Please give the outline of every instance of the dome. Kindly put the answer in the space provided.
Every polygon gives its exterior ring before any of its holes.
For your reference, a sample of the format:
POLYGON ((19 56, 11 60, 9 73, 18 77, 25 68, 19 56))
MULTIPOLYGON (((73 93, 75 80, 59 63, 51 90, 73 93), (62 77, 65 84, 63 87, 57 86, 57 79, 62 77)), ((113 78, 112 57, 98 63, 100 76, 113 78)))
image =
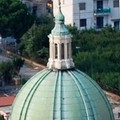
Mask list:
POLYGON ((13 105, 11 117, 10 119, 13 120, 114 120, 113 114, 112 111, 110 104, 101 88, 88 76, 84 73, 77 69, 75 67, 72 57, 71 43, 72 41, 71 39, 72 37, 64 24, 64 17, 62 13, 61 12, 61 7, 59 7, 59 12, 57 16, 55 18, 55 26, 50 35, 49 36, 49 57, 48 61, 47 68, 33 76, 22 88, 17 95, 13 105))
POLYGON ((61 9, 55 17, 55 21, 58 22, 62 22, 63 24, 64 20, 64 16, 61 11, 61 9))
POLYGON ((58 36, 63 35, 68 35, 69 33, 69 32, 64 23, 64 17, 61 11, 61 8, 58 13, 55 17, 55 24, 56 22, 55 26, 52 31, 52 35, 58 36))
POLYGON ((84 73, 77 69, 65 70, 61 71, 61 70, 56 71, 45 69, 44 70, 38 73, 29 80, 20 91, 15 100, 13 106, 13 108, 11 116, 11 120, 114 120, 113 115, 110 104, 109 103, 105 95, 100 87, 88 76, 84 73))
POLYGON ((55 29, 53 29, 51 34, 54 36, 55 35, 56 36, 65 35, 69 35, 69 33, 65 25, 63 24, 64 25, 56 24, 54 28, 55 29))

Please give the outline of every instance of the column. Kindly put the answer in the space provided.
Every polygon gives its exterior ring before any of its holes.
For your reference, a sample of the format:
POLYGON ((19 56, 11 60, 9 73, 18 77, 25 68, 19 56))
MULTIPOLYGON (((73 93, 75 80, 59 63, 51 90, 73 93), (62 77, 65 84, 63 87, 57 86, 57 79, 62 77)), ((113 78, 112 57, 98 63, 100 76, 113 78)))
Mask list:
POLYGON ((52 43, 50 41, 49 46, 49 50, 50 60, 52 57, 52 43))
POLYGON ((71 48, 72 50, 71 45, 71 41, 69 44, 69 57, 71 60, 72 55, 72 51, 71 48))

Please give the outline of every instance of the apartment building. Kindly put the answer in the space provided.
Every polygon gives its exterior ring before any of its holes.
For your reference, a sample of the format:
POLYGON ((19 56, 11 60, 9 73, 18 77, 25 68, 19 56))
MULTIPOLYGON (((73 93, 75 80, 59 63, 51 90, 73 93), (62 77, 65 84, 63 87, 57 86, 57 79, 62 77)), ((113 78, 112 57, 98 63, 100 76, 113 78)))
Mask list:
POLYGON ((33 14, 38 16, 38 17, 42 14, 47 14, 52 12, 52 1, 50 0, 20 0, 27 5, 29 12, 31 12, 33 14))
MULTIPOLYGON (((74 25, 78 27, 78 29, 89 29, 91 28, 100 29, 106 26, 107 25, 112 25, 110 26, 117 28, 115 29, 120 29, 120 1, 118 0, 61 0, 61 7, 62 11, 65 16, 65 23, 68 24, 74 25)), ((58 8, 58 0, 53 0, 53 8, 54 16, 57 12, 58 8)))

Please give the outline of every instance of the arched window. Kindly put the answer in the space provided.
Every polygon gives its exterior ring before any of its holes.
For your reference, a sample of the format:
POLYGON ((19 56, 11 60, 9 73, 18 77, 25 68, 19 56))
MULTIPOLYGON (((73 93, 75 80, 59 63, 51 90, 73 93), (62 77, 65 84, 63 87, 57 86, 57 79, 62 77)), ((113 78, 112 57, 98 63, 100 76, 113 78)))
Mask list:
POLYGON ((61 46, 61 58, 64 59, 64 43, 62 43, 61 46))
POLYGON ((69 43, 67 43, 67 58, 69 58, 69 43))
POLYGON ((57 44, 55 42, 55 59, 59 58, 58 57, 58 53, 57 44))

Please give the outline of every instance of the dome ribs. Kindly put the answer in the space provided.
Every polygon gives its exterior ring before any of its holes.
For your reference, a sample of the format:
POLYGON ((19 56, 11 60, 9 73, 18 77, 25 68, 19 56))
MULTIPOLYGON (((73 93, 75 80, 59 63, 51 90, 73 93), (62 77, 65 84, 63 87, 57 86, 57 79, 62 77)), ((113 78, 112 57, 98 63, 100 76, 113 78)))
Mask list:
POLYGON ((62 95, 62 73, 63 72, 59 71, 60 75, 59 76, 60 88, 59 93, 60 91, 60 120, 62 120, 62 109, 63 111, 62 104, 62 98, 63 100, 62 95))
POLYGON ((96 114, 93 106, 92 105, 90 98, 90 97, 84 87, 83 83, 80 81, 79 82, 79 78, 75 75, 75 73, 71 71, 69 73, 73 79, 79 91, 80 96, 82 96, 82 99, 85 107, 86 115, 86 120, 92 120, 90 119, 94 120, 98 120, 96 118, 96 114))
POLYGON ((76 69, 68 70, 57 70, 55 71, 46 69, 45 71, 41 72, 37 75, 36 75, 25 85, 24 89, 21 90, 17 97, 17 99, 14 104, 13 110, 13 114, 11 118, 11 120, 34 120, 32 119, 39 120, 114 120, 111 107, 107 99, 102 90, 97 84, 97 83, 84 73, 76 69))
POLYGON ((89 76, 78 70, 76 70, 77 72, 81 74, 88 79, 89 79, 89 80, 94 86, 94 88, 95 86, 103 98, 105 102, 107 107, 111 114, 110 113, 111 117, 110 116, 111 119, 109 120, 114 120, 114 118, 112 114, 113 114, 112 111, 112 109, 110 107, 109 102, 107 98, 103 93, 102 91, 104 91, 97 85, 98 84, 94 82, 89 76))
POLYGON ((40 78, 29 92, 29 94, 28 94, 24 103, 21 111, 19 120, 26 120, 27 114, 27 112, 29 108, 29 104, 31 103, 31 99, 32 99, 34 94, 36 91, 36 90, 44 79, 51 71, 49 71, 45 72, 42 76, 41 78, 40 76, 40 78), (21 117, 23 116, 24 118, 21 117), (23 115, 23 114, 24 114, 25 115, 23 115))
POLYGON ((59 94, 61 96, 61 92, 60 94, 61 88, 60 89, 61 85, 60 87, 59 85, 61 81, 60 82, 61 78, 61 73, 59 72, 55 73, 57 74, 55 80, 56 81, 55 86, 54 100, 54 104, 53 108, 54 106, 53 111, 53 120, 58 119, 58 117, 56 116, 58 116, 57 112, 59 111, 59 120, 61 120, 61 110, 60 106, 61 108, 61 102, 58 106, 58 103, 56 102, 61 101, 61 97, 59 97, 59 94), (59 101, 59 99, 60 99, 60 100, 59 101))

